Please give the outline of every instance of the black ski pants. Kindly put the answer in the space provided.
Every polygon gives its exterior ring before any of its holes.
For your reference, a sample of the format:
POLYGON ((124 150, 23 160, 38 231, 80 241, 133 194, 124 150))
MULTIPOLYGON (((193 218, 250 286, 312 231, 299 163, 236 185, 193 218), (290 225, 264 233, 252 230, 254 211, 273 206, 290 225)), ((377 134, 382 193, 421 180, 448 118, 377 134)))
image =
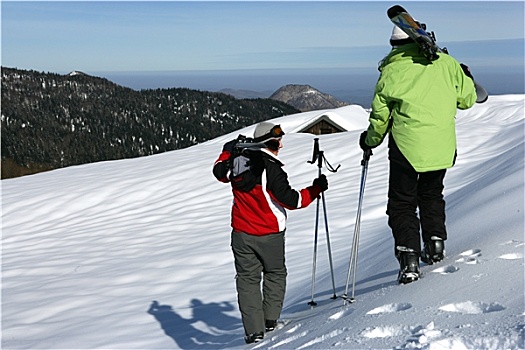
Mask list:
POLYGON ((285 294, 287 271, 285 264, 285 246, 284 231, 277 233, 261 236, 252 235, 241 232, 233 231, 231 235, 231 245, 234 256, 236 273, 236 285, 238 296, 238 302, 246 335, 265 331, 265 320, 277 320, 280 316, 285 294), (262 293, 261 290, 261 280, 262 282, 262 293))
POLYGON ((445 224, 445 202, 443 198, 444 180, 446 169, 419 173, 415 170, 399 150, 392 137, 390 135, 389 144, 389 161, 390 165, 388 199, 387 209, 388 223, 392 231, 395 244, 394 248, 401 246, 412 249, 421 255, 421 238, 426 242, 434 235, 446 241, 447 235, 445 224), (416 210, 419 209, 419 218, 416 210), (420 225, 421 227, 421 237, 420 236, 420 225))

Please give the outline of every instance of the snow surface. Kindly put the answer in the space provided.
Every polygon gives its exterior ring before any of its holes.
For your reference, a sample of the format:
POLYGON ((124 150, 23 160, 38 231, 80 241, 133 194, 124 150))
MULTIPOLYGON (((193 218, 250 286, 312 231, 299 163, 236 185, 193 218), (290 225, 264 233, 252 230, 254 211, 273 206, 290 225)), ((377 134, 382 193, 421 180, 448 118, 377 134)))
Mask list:
MULTIPOLYGON (((282 318, 285 324, 256 345, 245 345, 236 298, 229 223, 231 194, 229 186, 216 181, 210 171, 223 143, 241 133, 251 137, 253 126, 189 148, 142 158, 95 163, 2 181, 2 349, 17 349, 405 349, 524 349, 524 95, 491 96, 487 102, 457 114, 459 157, 456 166, 447 173, 445 190, 449 239, 446 243, 447 259, 433 266, 422 265, 423 279, 408 285, 396 284, 398 264, 393 255, 393 242, 385 214, 388 164, 386 144, 378 147, 370 160, 362 213, 355 303, 344 305, 341 297, 334 300, 321 204, 314 301, 319 305, 310 309, 314 234, 316 205, 289 213, 287 240, 288 285, 282 318)), ((329 111, 301 113, 276 119, 287 133, 280 156, 295 188, 305 188, 317 175, 318 167, 310 164, 314 135, 293 133, 317 114, 328 112, 338 124, 348 128, 348 132, 319 136, 321 148, 332 165, 342 165, 337 173, 327 173, 330 186, 325 195, 337 296, 344 293, 355 222, 361 171, 358 137, 367 124, 366 113, 361 107, 352 106, 329 111)))

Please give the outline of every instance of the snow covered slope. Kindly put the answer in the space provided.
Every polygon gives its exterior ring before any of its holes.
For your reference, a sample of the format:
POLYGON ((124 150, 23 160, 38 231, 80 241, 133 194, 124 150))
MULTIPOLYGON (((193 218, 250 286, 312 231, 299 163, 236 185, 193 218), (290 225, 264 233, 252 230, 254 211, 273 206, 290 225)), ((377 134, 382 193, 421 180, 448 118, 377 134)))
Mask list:
MULTIPOLYGON (((289 213, 287 240, 288 287, 282 319, 288 324, 268 335, 261 344, 245 346, 236 298, 233 260, 229 245, 230 188, 214 179, 210 170, 224 142, 240 134, 251 135, 253 126, 186 149, 143 158, 98 163, 67 168, 2 182, 2 349, 215 349, 246 348, 269 349, 374 349, 378 348, 469 349, 523 349, 524 345, 524 95, 491 96, 488 102, 457 114, 459 160, 446 176, 447 225, 450 236, 446 246, 447 258, 439 264, 422 268, 424 278, 412 284, 396 285, 397 263, 393 255, 393 243, 386 219, 387 169, 386 144, 379 147, 371 157, 363 206, 355 303, 344 307, 341 299, 331 300, 332 289, 323 224, 320 228, 315 294, 316 308, 310 309, 315 206, 289 213)), ((344 292, 357 206, 362 154, 358 145, 359 135, 368 123, 362 109, 351 106, 325 112, 341 119, 335 122, 351 131, 320 137, 320 144, 332 166, 342 164, 338 173, 327 173, 330 185, 326 199, 337 296, 344 292)), ((314 117, 315 111, 276 119, 287 133, 281 155, 294 188, 306 187, 317 176, 317 166, 306 163, 311 157, 314 135, 293 132, 314 117)))

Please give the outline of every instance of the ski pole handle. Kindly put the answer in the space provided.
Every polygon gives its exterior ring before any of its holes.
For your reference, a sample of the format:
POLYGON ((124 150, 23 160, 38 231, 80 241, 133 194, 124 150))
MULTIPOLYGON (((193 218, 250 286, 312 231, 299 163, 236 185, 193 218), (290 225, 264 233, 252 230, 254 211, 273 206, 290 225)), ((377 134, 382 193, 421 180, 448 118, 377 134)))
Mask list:
POLYGON ((314 138, 314 145, 312 159, 311 161, 307 161, 309 162, 307 163, 314 164, 318 158, 319 154, 319 148, 320 150, 319 143, 319 138, 314 138))
POLYGON ((368 150, 363 151, 363 158, 361 162, 362 165, 366 165, 364 164, 369 161, 371 155, 373 155, 372 150, 370 149, 366 149, 368 150))
POLYGON ((324 155, 324 151, 319 151, 318 154, 318 164, 319 172, 321 172, 322 165, 323 163, 324 155))

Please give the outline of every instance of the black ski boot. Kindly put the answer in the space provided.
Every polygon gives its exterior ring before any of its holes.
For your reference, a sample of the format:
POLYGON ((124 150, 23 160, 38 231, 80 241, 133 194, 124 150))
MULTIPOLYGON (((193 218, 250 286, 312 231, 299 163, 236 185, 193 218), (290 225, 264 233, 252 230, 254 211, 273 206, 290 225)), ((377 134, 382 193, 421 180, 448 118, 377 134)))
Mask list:
POLYGON ((439 262, 443 260, 445 255, 444 246, 444 241, 440 238, 436 236, 432 236, 429 242, 424 242, 424 248, 421 257, 422 261, 429 265, 439 262))
POLYGON ((400 270, 398 276, 398 283, 405 284, 413 282, 418 280, 420 276, 419 261, 419 257, 416 251, 412 249, 400 246, 396 248, 397 253, 397 257, 399 261, 400 265, 400 270))
POLYGON ((244 339, 247 344, 257 343, 263 340, 264 336, 264 333, 262 332, 256 332, 258 333, 254 333, 247 335, 246 335, 244 339))
POLYGON ((265 320, 265 324, 266 332, 270 332, 274 330, 276 330, 275 329, 277 325, 277 320, 265 320))

